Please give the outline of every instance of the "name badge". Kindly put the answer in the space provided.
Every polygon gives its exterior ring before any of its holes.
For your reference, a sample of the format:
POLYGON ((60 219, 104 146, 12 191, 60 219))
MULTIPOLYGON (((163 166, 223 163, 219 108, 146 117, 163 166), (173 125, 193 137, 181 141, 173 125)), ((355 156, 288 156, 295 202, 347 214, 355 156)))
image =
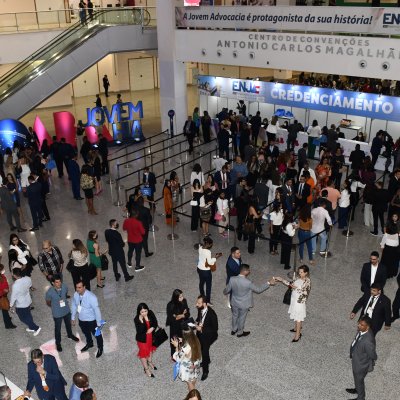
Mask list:
POLYGON ((59 304, 61 308, 66 306, 66 304, 64 300, 60 300, 59 303, 59 304))
POLYGON ((82 308, 81 305, 78 305, 77 310, 78 313, 80 313, 82 308))

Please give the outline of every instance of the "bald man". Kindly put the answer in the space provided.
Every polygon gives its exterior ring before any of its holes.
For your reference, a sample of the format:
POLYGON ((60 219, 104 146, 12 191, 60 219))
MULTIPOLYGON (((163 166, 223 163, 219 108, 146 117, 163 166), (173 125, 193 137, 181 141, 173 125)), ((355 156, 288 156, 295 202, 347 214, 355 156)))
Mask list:
POLYGON ((51 280, 54 275, 59 275, 62 279, 62 274, 64 261, 61 252, 57 246, 53 246, 50 240, 44 240, 42 246, 42 252, 39 254, 38 259, 39 268, 48 281, 51 282, 51 280))
POLYGON ((87 375, 81 372, 78 372, 73 375, 73 383, 70 389, 69 396, 69 400, 80 400, 81 396, 81 393, 88 389, 89 387, 89 380, 87 375))

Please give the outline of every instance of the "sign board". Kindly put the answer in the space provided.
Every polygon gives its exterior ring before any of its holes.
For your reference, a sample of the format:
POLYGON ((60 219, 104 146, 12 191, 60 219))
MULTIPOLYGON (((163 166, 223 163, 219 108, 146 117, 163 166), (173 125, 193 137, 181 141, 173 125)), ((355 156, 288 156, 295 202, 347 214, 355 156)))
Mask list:
POLYGON ((207 76, 198 76, 198 86, 199 94, 203 95, 228 98, 280 105, 284 106, 318 110, 348 115, 355 115, 383 120, 400 121, 400 98, 392 96, 382 96, 375 94, 356 92, 287 84, 207 76))
POLYGON ((190 9, 183 7, 176 7, 176 27, 190 27, 222 29, 246 29, 268 31, 277 31, 284 30, 308 32, 328 32, 380 34, 387 35, 400 33, 400 8, 354 7, 311 7, 284 6, 269 7, 261 6, 216 6, 214 7, 201 7, 190 9))

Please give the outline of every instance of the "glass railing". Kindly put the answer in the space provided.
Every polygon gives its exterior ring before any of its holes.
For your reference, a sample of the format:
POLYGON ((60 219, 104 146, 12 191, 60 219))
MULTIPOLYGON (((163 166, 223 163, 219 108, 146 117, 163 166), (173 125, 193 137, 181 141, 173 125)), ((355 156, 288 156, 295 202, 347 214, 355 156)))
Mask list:
MULTIPOLYGON (((52 10, 27 12, 11 13, 0 13, 0 33, 5 32, 18 32, 55 29, 65 29, 70 27, 79 21, 79 10, 71 8, 72 9, 52 10)), ((139 8, 130 7, 132 8, 119 8, 119 10, 136 9, 138 10, 145 9, 144 16, 146 20, 145 26, 156 26, 156 11, 155 7, 139 8)), ((107 9, 95 8, 94 14, 107 9)))
POLYGON ((92 18, 88 17, 83 23, 77 22, 43 47, 38 50, 7 73, 0 78, 0 103, 22 86, 39 75, 43 74, 49 67, 77 46, 101 30, 108 26, 117 25, 140 25, 143 27, 150 24, 150 15, 145 9, 139 8, 117 8, 115 9, 105 9, 99 10, 94 13, 92 18))

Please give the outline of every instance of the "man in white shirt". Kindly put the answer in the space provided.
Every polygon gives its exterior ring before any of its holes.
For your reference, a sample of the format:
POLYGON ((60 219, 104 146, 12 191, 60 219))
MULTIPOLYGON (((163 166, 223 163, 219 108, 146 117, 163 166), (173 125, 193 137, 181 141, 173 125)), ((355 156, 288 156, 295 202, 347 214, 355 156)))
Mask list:
POLYGON ((313 223, 311 231, 313 236, 312 239, 312 247, 313 255, 316 251, 316 247, 317 237, 321 238, 320 239, 320 255, 324 257, 326 253, 327 239, 327 233, 325 230, 325 221, 332 227, 332 221, 326 208, 326 202, 322 200, 319 207, 313 209, 311 214, 313 223), (314 235, 319 234, 316 236, 314 235))
POLYGON ((40 333, 41 329, 38 325, 34 323, 31 313, 31 309, 30 308, 32 301, 30 294, 30 288, 32 287, 32 283, 31 278, 27 277, 22 277, 22 272, 20 268, 13 268, 13 275, 15 282, 12 288, 12 292, 10 302, 10 307, 13 307, 15 304, 15 311, 22 323, 26 324, 29 327, 25 330, 28 332, 33 332, 35 337, 40 333))
POLYGON ((299 176, 302 176, 305 170, 309 172, 311 177, 314 181, 315 184, 317 181, 315 171, 311 168, 310 167, 308 163, 307 162, 301 170, 299 176))

